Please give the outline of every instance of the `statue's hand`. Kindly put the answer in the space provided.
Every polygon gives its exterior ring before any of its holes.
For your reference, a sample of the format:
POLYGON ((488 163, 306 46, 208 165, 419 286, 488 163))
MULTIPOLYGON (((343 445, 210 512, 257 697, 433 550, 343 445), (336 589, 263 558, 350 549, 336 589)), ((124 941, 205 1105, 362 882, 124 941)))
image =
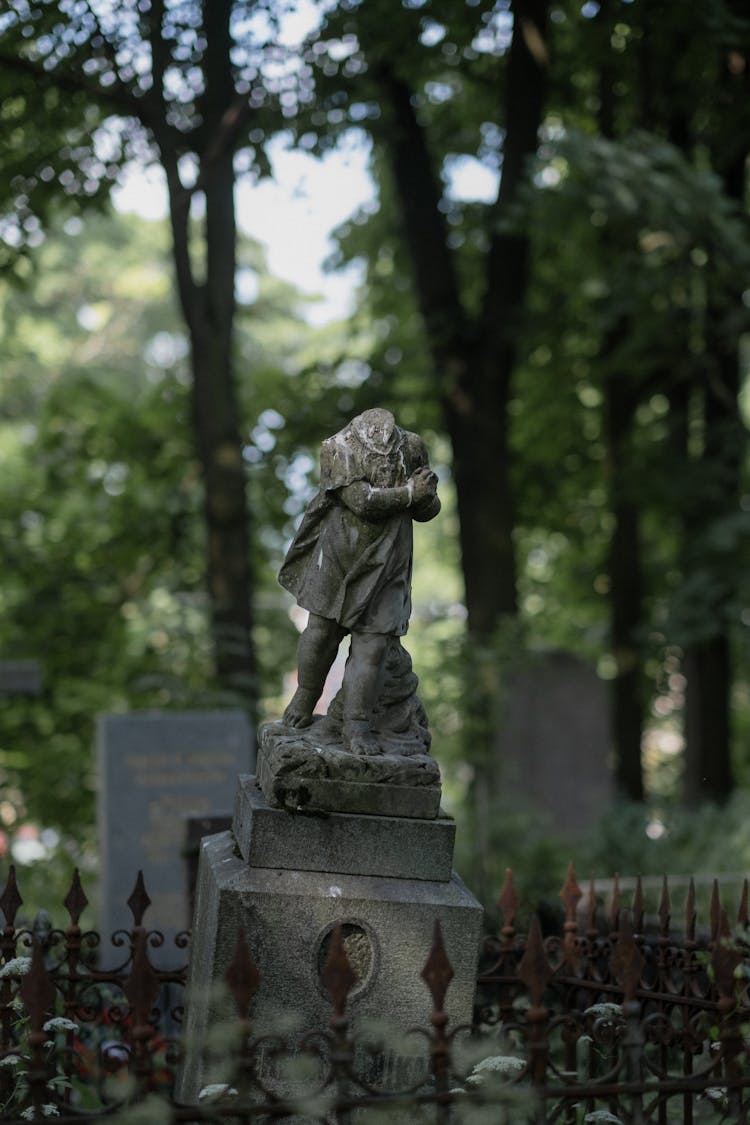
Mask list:
POLYGON ((410 480, 412 488, 412 501, 415 506, 432 499, 436 495, 438 479, 435 473, 427 467, 423 466, 415 471, 410 480))

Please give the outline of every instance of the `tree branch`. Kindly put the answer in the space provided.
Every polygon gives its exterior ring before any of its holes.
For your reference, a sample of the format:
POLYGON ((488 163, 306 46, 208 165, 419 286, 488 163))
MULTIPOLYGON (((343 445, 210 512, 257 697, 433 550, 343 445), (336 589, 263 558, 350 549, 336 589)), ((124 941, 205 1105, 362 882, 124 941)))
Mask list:
POLYGON ((84 93, 97 103, 110 106, 125 116, 136 117, 150 127, 150 122, 143 117, 144 104, 122 85, 106 88, 90 80, 80 72, 65 70, 58 67, 48 72, 42 64, 18 55, 0 50, 0 64, 18 73, 26 74, 47 86, 74 93, 84 93))

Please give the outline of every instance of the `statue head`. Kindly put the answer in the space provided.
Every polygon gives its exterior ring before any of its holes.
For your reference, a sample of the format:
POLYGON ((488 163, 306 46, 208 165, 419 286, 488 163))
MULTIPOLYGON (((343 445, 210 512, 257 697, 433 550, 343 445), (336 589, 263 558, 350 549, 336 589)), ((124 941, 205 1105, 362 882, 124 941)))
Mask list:
POLYGON ((385 451, 392 443, 396 429, 395 418, 391 412, 382 408, 372 408, 353 418, 351 425, 356 437, 367 447, 385 451))

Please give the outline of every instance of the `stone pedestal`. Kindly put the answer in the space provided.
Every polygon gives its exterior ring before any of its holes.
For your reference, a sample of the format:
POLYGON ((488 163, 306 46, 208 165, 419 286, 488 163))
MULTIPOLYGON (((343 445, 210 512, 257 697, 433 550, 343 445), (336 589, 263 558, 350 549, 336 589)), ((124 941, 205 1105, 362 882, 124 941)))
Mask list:
POLYGON ((301 1031, 327 1027, 333 1009, 320 979, 333 929, 340 924, 347 953, 358 978, 346 1007, 355 1032, 374 1022, 402 1033, 414 1026, 428 1027, 432 1001, 420 973, 429 953, 435 921, 440 920, 446 951, 456 973, 447 994, 446 1007, 452 1024, 470 1021, 482 917, 481 906, 451 869, 455 825, 445 816, 429 819, 335 813, 327 814, 293 813, 270 807, 253 777, 240 777, 232 831, 205 838, 201 849, 186 1023, 187 1052, 178 1088, 179 1098, 192 1103, 203 1086, 222 1077, 207 1058, 206 1044, 210 1029, 233 1018, 232 1002, 214 984, 222 979, 233 955, 238 929, 243 928, 261 979, 251 1014, 254 1035, 292 1027, 301 1031))
POLYGON ((257 764, 257 781, 271 806, 292 811, 308 810, 333 812, 344 809, 352 813, 431 819, 438 815, 441 796, 439 765, 421 744, 407 754, 383 744, 383 753, 362 757, 348 752, 342 744, 339 731, 329 723, 328 717, 316 716, 309 727, 296 730, 281 723, 265 723, 259 729, 259 750, 257 764))

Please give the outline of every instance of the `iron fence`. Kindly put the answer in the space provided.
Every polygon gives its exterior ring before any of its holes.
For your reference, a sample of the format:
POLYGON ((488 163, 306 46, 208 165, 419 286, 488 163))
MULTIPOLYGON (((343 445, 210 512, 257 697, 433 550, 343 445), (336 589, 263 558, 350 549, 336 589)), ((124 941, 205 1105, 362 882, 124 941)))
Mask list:
POLYGON ((341 932, 336 931, 320 979, 332 1002, 329 1025, 297 1036, 253 1036, 252 1006, 259 979, 246 934, 240 932, 225 979, 238 1015, 227 1031, 225 1080, 204 1090, 198 1106, 181 1105, 174 1096, 189 935, 176 938, 177 969, 155 968, 149 951, 163 945, 163 936, 144 925, 149 899, 140 874, 129 902, 134 924, 112 936, 114 965, 104 967, 101 934, 79 927, 86 900, 77 872, 64 902, 69 924, 60 930, 15 925, 22 901, 12 869, 0 902, 6 924, 0 936, 0 1115, 4 1121, 33 1120, 175 1122, 282 1120, 334 1122, 388 1121, 586 1123, 744 1122, 750 1117, 748 884, 744 884, 735 926, 731 926, 715 883, 705 932, 698 929, 694 886, 688 888, 684 925, 674 928, 668 882, 663 882, 655 930, 645 933, 643 891, 639 882, 626 910, 616 885, 605 917, 593 882, 584 897, 571 867, 561 893, 564 910, 561 933, 544 936, 535 916, 524 933, 517 925, 521 905, 509 872, 499 903, 502 926, 482 943, 473 1024, 450 1028, 444 1004, 453 973, 437 919, 433 943, 423 967, 426 1023, 396 1046, 366 1036, 351 1022, 349 996, 356 981, 341 932), (410 1057, 410 1079, 397 1087, 377 1068, 387 1049, 410 1057))

